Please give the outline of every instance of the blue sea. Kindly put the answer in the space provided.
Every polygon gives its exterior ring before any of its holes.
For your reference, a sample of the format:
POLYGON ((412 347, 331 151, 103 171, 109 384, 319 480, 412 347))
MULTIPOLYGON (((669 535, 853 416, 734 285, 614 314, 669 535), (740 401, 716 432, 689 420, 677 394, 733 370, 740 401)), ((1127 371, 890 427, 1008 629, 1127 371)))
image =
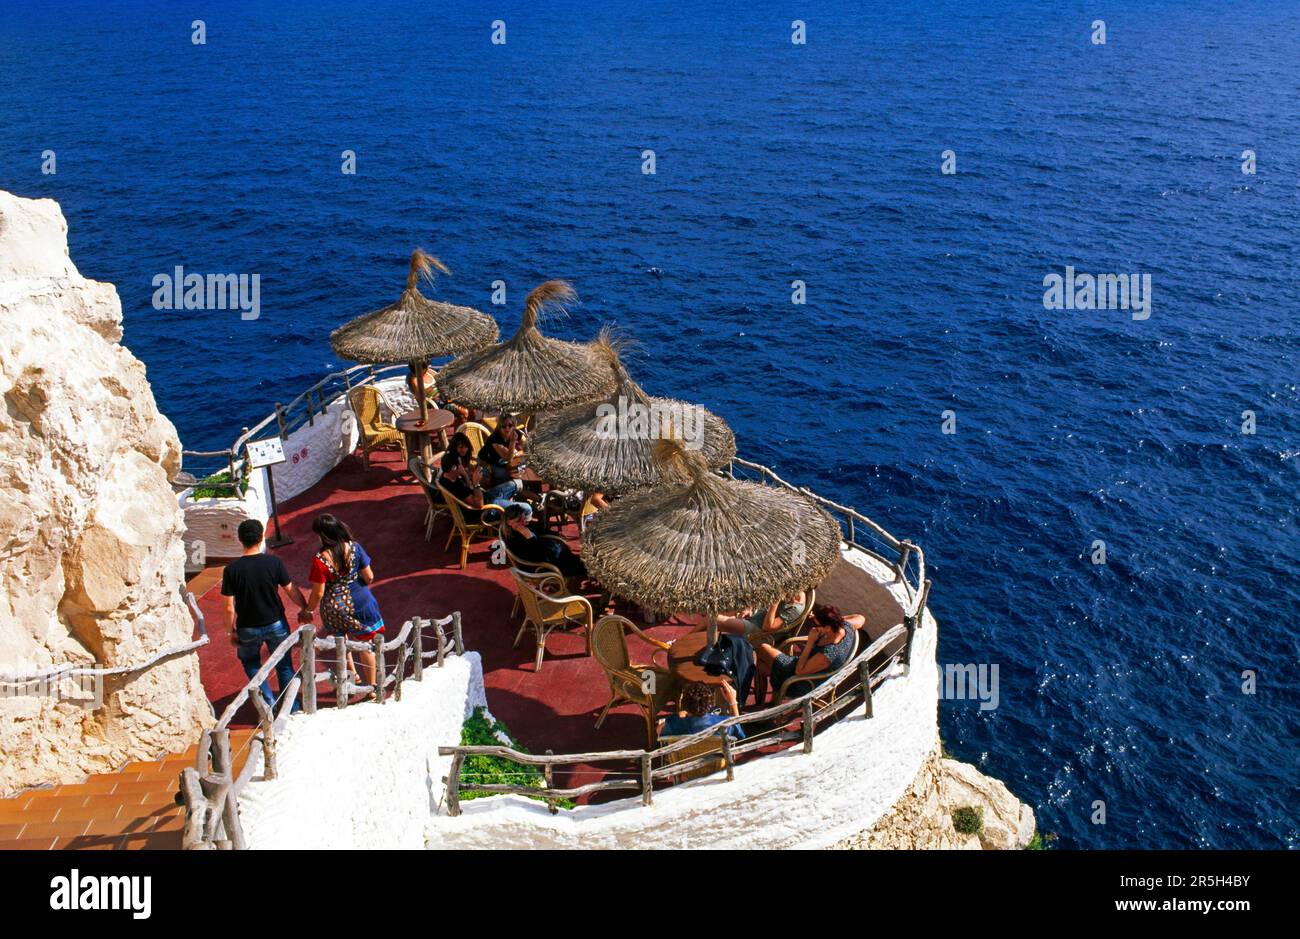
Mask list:
POLYGON ((452 267, 435 294, 494 312, 509 335, 527 289, 552 276, 572 280, 583 303, 543 324, 555 336, 584 339, 614 321, 635 341, 632 371, 651 392, 705 403, 735 427, 745 456, 864 512, 926 548, 942 663, 999 666, 999 706, 945 700, 941 730, 947 750, 1007 782, 1065 848, 1268 848, 1297 846, 1300 418, 1300 4, 1276 2, 1007 2, 661 4, 654 1, 583 3, 96 2, 7 2, 0 7, 0 188, 59 200, 69 221, 71 256, 84 275, 117 284, 125 311, 125 344, 146 363, 158 399, 189 449, 215 449, 334 367, 327 331, 398 296, 410 249, 422 245, 452 267), (180 264, 187 272, 259 274, 261 316, 248 322, 235 311, 155 311, 152 278, 180 264), (1043 277, 1070 265, 1080 272, 1150 274, 1152 313, 1045 309, 1043 277), (490 304, 495 280, 507 284, 506 306, 490 304), (341 172, 343 150, 355 152, 356 174, 341 172), (794 19, 806 23, 806 43, 791 42, 794 19), (493 20, 505 21, 505 44, 492 44, 493 20), (792 303, 794 280, 806 283, 806 304, 792 303))

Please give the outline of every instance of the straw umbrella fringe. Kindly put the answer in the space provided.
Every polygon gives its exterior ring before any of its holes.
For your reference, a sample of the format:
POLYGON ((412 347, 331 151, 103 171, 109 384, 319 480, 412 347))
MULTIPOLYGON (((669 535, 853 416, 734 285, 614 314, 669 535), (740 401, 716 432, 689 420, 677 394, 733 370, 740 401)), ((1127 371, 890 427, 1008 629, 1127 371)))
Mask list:
POLYGON ((620 360, 618 345, 606 329, 593 344, 593 350, 607 361, 617 380, 608 396, 539 419, 530 444, 530 461, 539 476, 556 486, 616 494, 653 485, 661 480, 661 469, 654 457, 654 443, 665 417, 670 418, 711 469, 727 465, 736 454, 735 436, 724 421, 705 408, 676 400, 648 396, 627 373, 620 360))
POLYGON ((692 611, 714 616, 747 608, 760 608, 821 581, 838 561, 841 535, 838 525, 814 502, 798 493, 720 476, 710 472, 699 455, 687 450, 676 440, 660 440, 655 455, 663 463, 664 485, 631 493, 598 514, 582 535, 582 556, 591 575, 614 593, 652 611, 692 611))
POLYGON ((450 397, 471 407, 530 413, 566 407, 607 393, 613 385, 614 377, 607 364, 586 345, 544 337, 537 328, 538 317, 543 308, 572 301, 576 295, 570 285, 559 279, 542 283, 528 294, 520 328, 508 341, 462 356, 446 366, 441 374, 442 386, 450 397))
POLYGON ((433 282, 434 270, 451 273, 441 261, 420 249, 412 252, 404 291, 395 303, 361 316, 334 330, 330 336, 331 346, 339 357, 367 364, 407 362, 416 370, 421 420, 428 419, 423 375, 430 359, 462 354, 495 342, 499 334, 495 320, 475 309, 427 299, 418 290, 420 278, 433 282))
POLYGON ((420 278, 432 282, 434 270, 451 273, 441 261, 417 248, 411 255, 405 288, 397 301, 381 309, 360 316, 334 330, 329 337, 336 355, 366 364, 384 364, 396 362, 412 362, 463 354, 495 343, 500 333, 493 317, 471 308, 428 299, 418 289, 420 278))

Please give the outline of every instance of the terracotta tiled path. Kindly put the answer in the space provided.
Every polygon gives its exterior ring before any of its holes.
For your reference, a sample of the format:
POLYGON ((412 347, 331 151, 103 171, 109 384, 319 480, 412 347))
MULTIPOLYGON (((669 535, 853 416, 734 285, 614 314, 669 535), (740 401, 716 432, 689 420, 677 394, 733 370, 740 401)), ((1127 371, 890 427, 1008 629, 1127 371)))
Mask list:
MULTIPOLYGON (((194 765, 194 747, 156 762, 131 763, 116 773, 93 776, 81 783, 29 791, 0 802, 0 849, 180 849, 184 811, 175 801, 178 775, 185 766, 194 765)), ((231 732, 232 753, 241 751, 252 731, 231 732)))

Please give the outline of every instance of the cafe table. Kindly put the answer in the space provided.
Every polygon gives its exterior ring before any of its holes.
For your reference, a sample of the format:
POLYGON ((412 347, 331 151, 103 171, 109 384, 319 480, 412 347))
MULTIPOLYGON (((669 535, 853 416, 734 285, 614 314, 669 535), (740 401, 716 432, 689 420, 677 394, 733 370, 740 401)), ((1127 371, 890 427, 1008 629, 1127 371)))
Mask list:
POLYGON ((452 412, 441 409, 430 409, 426 420, 421 420, 421 412, 417 409, 402 414, 396 421, 396 428, 406 436, 408 454, 417 452, 421 454, 426 464, 432 464, 434 453, 431 436, 437 435, 441 450, 446 450, 448 443, 446 430, 454 424, 455 416, 452 412))

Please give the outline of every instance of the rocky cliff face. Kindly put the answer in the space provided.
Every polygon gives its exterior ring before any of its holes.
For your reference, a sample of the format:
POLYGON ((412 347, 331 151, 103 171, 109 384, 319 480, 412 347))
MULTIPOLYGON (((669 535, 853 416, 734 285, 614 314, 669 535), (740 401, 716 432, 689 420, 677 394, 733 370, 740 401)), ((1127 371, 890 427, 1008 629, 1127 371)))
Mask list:
MULTIPOLYGON (((55 201, 22 199, 0 191, 0 423, 0 678, 62 667, 134 666, 191 639, 194 624, 183 603, 183 520, 168 480, 180 465, 180 446, 174 428, 158 411, 141 363, 121 346, 121 306, 114 286, 83 279, 68 257, 66 221, 55 201)), ((143 672, 107 679, 102 688, 102 705, 94 706, 94 688, 57 683, 62 701, 48 687, 0 685, 0 796, 40 783, 69 780, 189 746, 211 718, 192 653, 143 672)))
POLYGON ((972 765, 943 758, 937 744, 906 793, 872 828, 834 846, 839 849, 1024 849, 1035 834, 1036 825, 1033 809, 1018 800, 1002 782, 985 775, 972 765), (982 823, 977 832, 962 834, 954 824, 953 814, 963 809, 977 809, 982 823))

